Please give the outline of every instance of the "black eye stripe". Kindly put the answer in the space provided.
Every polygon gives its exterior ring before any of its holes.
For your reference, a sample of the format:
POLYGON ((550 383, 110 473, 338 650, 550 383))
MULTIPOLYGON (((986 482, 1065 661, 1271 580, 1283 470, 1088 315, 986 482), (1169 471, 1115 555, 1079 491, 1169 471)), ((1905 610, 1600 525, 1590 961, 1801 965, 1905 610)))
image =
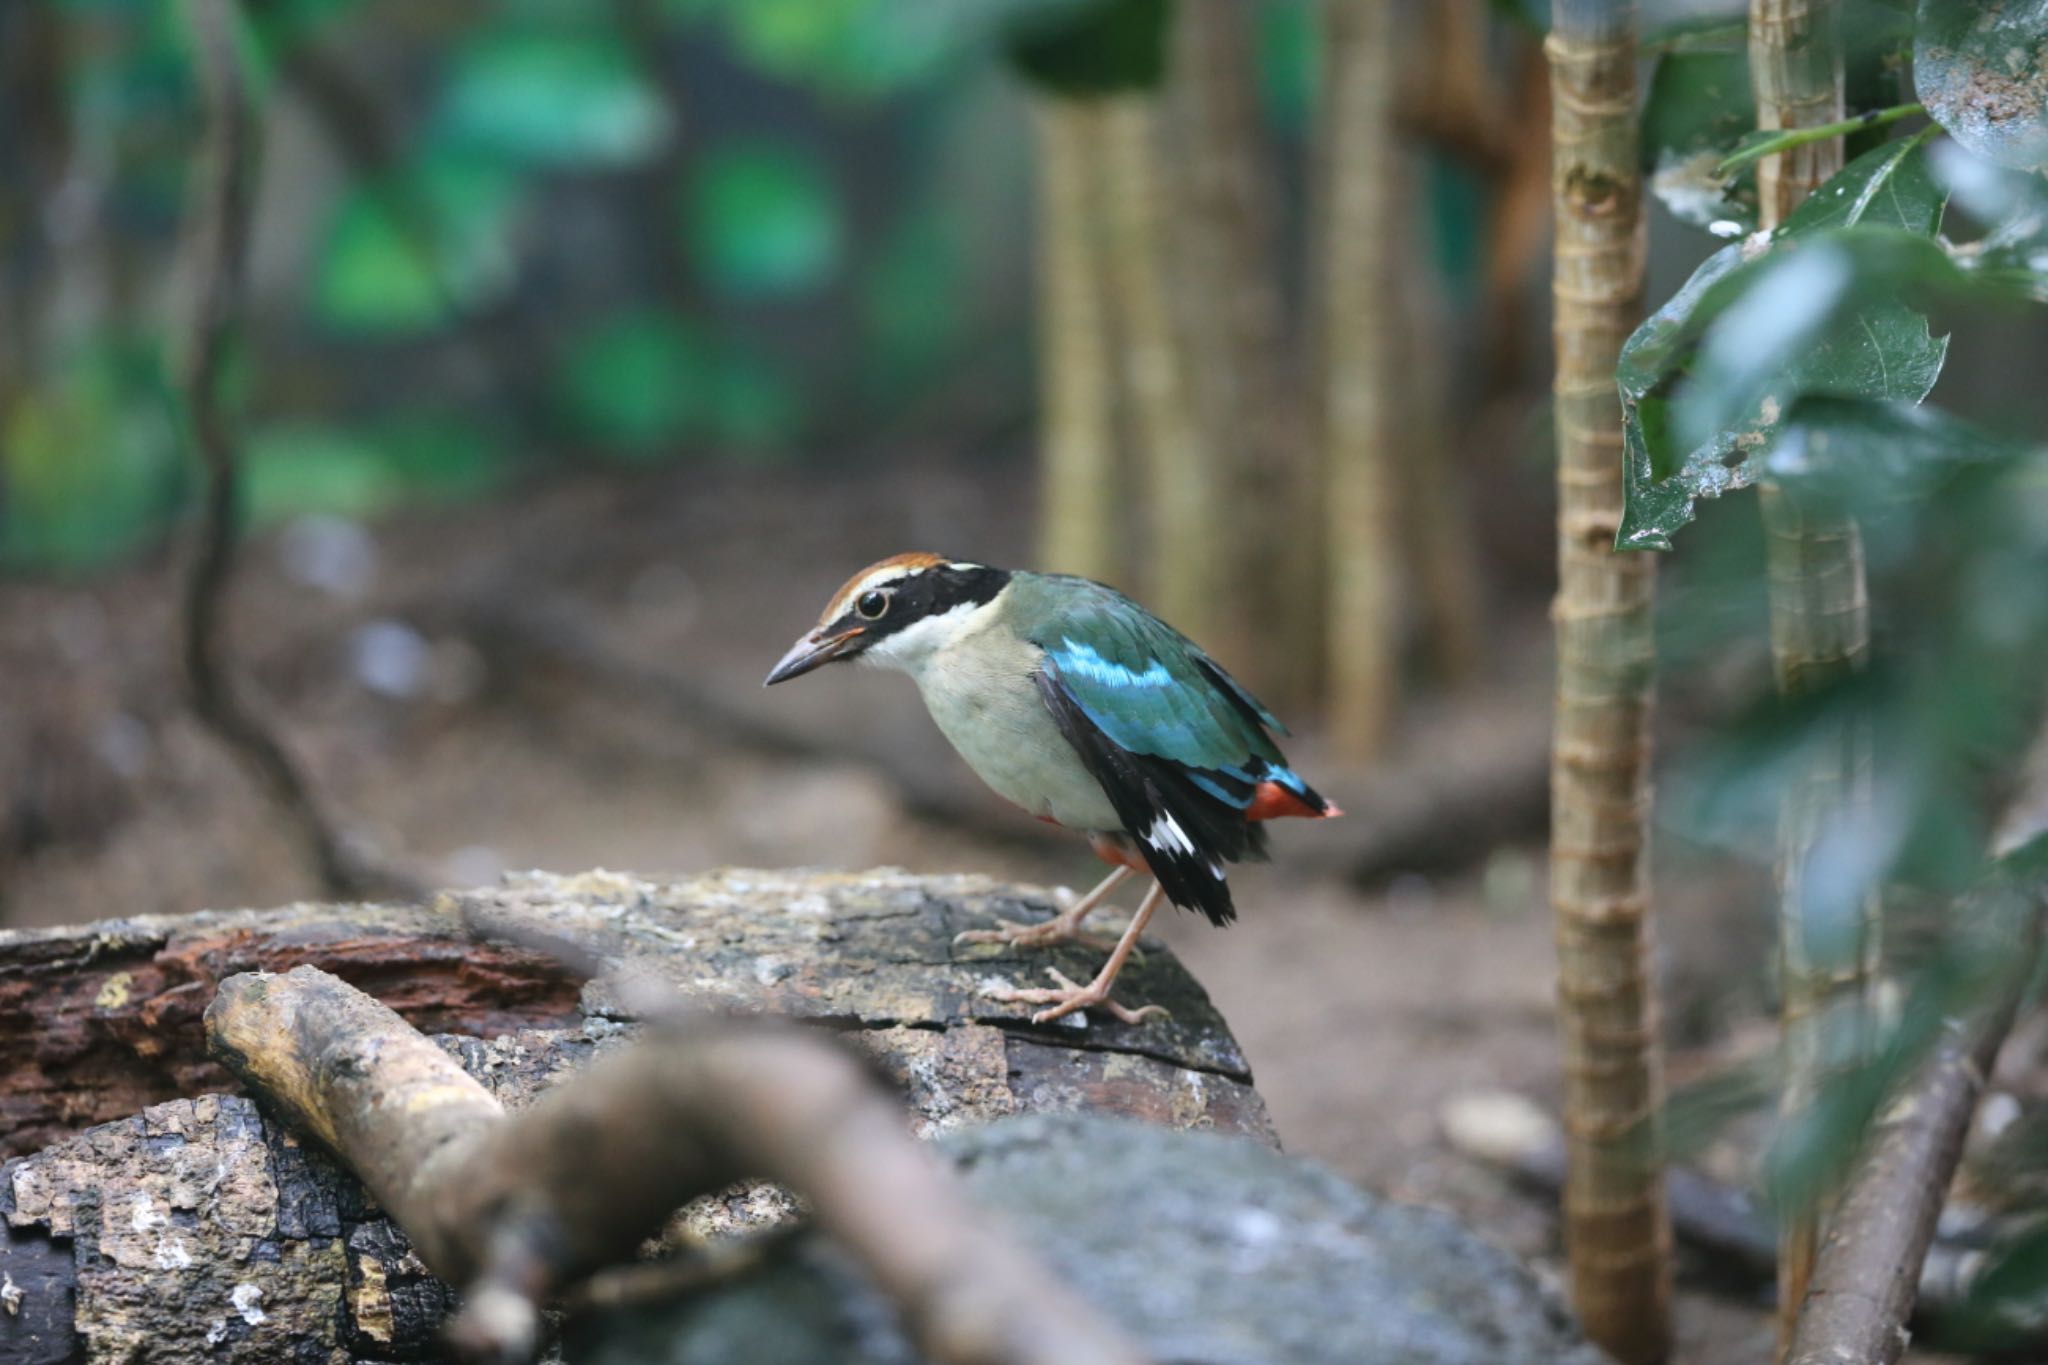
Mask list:
POLYGON ((924 619, 964 605, 973 606, 991 601, 1008 583, 1010 571, 979 566, 959 567, 949 564, 896 578, 857 594, 840 619, 842 627, 860 627, 866 638, 862 648, 924 619), (869 615, 869 597, 882 597, 881 610, 869 615))

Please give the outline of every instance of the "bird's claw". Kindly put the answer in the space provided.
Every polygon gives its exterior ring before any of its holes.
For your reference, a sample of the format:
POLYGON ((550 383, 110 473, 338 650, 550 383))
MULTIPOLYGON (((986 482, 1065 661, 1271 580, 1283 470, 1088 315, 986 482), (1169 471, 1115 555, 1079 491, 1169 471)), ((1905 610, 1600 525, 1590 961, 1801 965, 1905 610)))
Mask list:
POLYGON ((1026 948, 1050 947, 1070 943, 1076 943, 1099 950, 1108 951, 1114 948, 1114 942, 1083 933, 1074 923, 1056 915, 1053 919, 1036 924, 1024 924, 998 918, 996 929, 964 931, 955 935, 952 942, 955 946, 964 944, 993 943, 1026 948))
POLYGON ((1048 1023, 1080 1010, 1099 1007, 1125 1024, 1135 1025, 1153 1017, 1170 1017, 1170 1013, 1163 1005, 1151 1004, 1135 1009, 1122 1005, 1111 998, 1107 987, 1094 983, 1084 986, 1075 983, 1056 968, 1048 967, 1047 972, 1058 984, 1058 988, 1000 988, 983 991, 986 997, 1007 1003, 1044 1004, 1051 1008, 1038 1011, 1030 1017, 1033 1024, 1048 1023))

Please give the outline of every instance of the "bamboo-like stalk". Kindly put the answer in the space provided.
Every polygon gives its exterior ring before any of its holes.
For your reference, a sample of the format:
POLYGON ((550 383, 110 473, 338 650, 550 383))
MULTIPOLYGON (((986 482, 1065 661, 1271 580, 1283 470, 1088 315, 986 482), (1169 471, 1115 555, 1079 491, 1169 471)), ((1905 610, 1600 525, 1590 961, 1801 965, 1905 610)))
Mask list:
POLYGON ((1371 758, 1386 746, 1398 702, 1401 619, 1395 469, 1395 364, 1400 311, 1392 264, 1397 235, 1395 90, 1398 71, 1395 0, 1348 0, 1325 10, 1328 86, 1326 101, 1325 319, 1323 341, 1323 396, 1328 582, 1326 631, 1331 738, 1352 758, 1371 758))
MULTIPOLYGON (((1784 1079, 1779 1108, 1789 1120, 1808 1110, 1827 1070, 1825 1027, 1863 1034, 1862 998, 1875 971, 1880 936, 1874 897, 1847 953, 1827 949, 1809 922, 1805 866, 1817 836, 1868 788, 1868 737, 1844 733, 1822 748, 1785 794, 1780 821, 1778 867, 1784 1079)), ((1853 518, 1815 514, 1768 480, 1758 492, 1765 534, 1772 649, 1779 691, 1789 696, 1825 687, 1863 664, 1869 643, 1868 603, 1860 534, 1853 518)), ((1816 128, 1842 119, 1843 75, 1836 0, 1751 0, 1749 56, 1760 129, 1816 128)), ((1773 228, 1843 165, 1843 141, 1835 137, 1812 141, 1764 158, 1758 164, 1761 225, 1773 228)), ((1782 1210, 1779 1268, 1780 1339, 1788 1342, 1810 1277, 1818 1244, 1818 1199, 1810 1198, 1782 1210)))
POLYGON ((1113 376, 1103 251, 1098 221, 1102 111, 1099 101, 1047 95, 1038 97, 1035 113, 1039 168, 1037 243, 1038 340, 1041 396, 1039 559, 1042 568, 1118 581, 1124 558, 1118 536, 1119 504, 1113 413, 1113 376))
POLYGON ((1558 595, 1554 608, 1558 671, 1552 780, 1551 894, 1558 943, 1568 1157, 1564 1207, 1573 1299, 1589 1335, 1624 1365, 1663 1360, 1670 1340, 1671 1241, 1657 1147, 1662 1078, 1655 990, 1650 971, 1650 885, 1647 858, 1655 559, 1612 548, 1623 507, 1621 414, 1614 376, 1618 352, 1640 313, 1645 243, 1635 110, 1635 11, 1629 0, 1554 0, 1550 55, 1553 116, 1555 419, 1558 454, 1558 595))
POLYGON ((1106 99, 1102 129, 1108 233, 1108 263, 1126 405, 1143 475, 1144 500, 1150 514, 1146 592, 1164 618, 1196 639, 1213 638, 1219 630, 1221 585, 1227 577, 1221 491, 1212 454, 1198 420, 1186 357, 1167 283, 1168 245, 1158 95, 1131 92, 1106 99))
POLYGON ((1321 623, 1319 531, 1313 464, 1289 360, 1289 339, 1274 247, 1276 191, 1259 123, 1252 63, 1254 10, 1239 0, 1183 0, 1173 23, 1172 98, 1175 266, 1192 382, 1234 533, 1217 550, 1224 567, 1217 635, 1205 643, 1260 695, 1278 706, 1305 706, 1311 698, 1321 623))

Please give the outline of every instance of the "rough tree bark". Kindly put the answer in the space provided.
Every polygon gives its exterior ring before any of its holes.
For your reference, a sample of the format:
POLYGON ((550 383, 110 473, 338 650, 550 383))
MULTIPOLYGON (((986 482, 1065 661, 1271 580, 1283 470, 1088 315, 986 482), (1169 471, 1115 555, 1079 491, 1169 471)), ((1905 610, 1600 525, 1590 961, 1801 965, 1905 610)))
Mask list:
POLYGON ((1327 196, 1323 266, 1326 275, 1323 372, 1324 472, 1326 482, 1328 709, 1332 739, 1347 756, 1368 759, 1385 749, 1398 705, 1402 622, 1397 580, 1400 561, 1396 512, 1394 359, 1400 313, 1393 261, 1399 205, 1390 190, 1397 178, 1395 110, 1398 67, 1394 0, 1355 0, 1325 10, 1328 87, 1325 97, 1327 196))
MULTIPOLYGON (((1869 736, 1843 732, 1791 780, 1780 815, 1778 866, 1784 1080, 1780 1108, 1789 1120, 1805 1114, 1822 1083, 1829 1035, 1862 1040, 1865 997, 1881 951, 1876 898, 1866 903, 1861 930, 1842 952, 1826 946, 1843 938, 1840 933, 1816 933, 1808 921, 1805 864, 1820 833, 1867 798, 1869 736)), ((1868 604, 1860 532, 1853 518, 1806 508, 1774 482, 1764 481, 1758 493, 1765 534, 1772 651, 1779 690, 1788 697, 1824 688, 1864 665, 1869 639, 1868 604)), ((1808 128, 1838 120, 1844 111, 1842 59, 1836 0, 1751 0, 1748 53, 1760 129, 1808 128)), ((1843 140, 1828 137, 1764 158, 1758 165, 1761 227, 1773 228, 1843 165, 1843 140)), ((1812 1267, 1818 1233, 1820 1192, 1806 1192, 1806 1203, 1785 1206, 1779 1276, 1781 1342, 1790 1334, 1812 1267)))
POLYGON ((1099 100, 1040 95, 1034 109, 1038 158, 1037 280, 1040 383, 1040 558, 1043 568, 1117 582, 1128 557, 1119 532, 1119 480, 1112 394, 1114 372, 1108 328, 1107 278, 1099 213, 1104 112, 1099 100))
POLYGON ((1558 448, 1558 595, 1553 609, 1558 657, 1552 781, 1551 895, 1558 943, 1569 1159, 1564 1212, 1574 1300, 1590 1335, 1626 1365, 1659 1360, 1669 1350, 1670 1232, 1656 1147, 1662 1079, 1654 982, 1649 970, 1651 892, 1647 860, 1655 560, 1613 550, 1623 504, 1621 415, 1614 380, 1616 356, 1640 313, 1644 236, 1635 111, 1635 11, 1627 0, 1555 0, 1548 50, 1552 66, 1556 443, 1558 448))
POLYGON ((1198 639, 1215 638, 1221 631, 1220 591, 1226 577, 1228 540, 1213 448, 1200 425, 1184 347, 1169 290, 1166 184, 1162 168, 1158 96, 1149 92, 1106 96, 1102 129, 1108 235, 1108 265, 1125 405, 1143 476, 1143 501, 1148 513, 1147 568, 1142 577, 1150 604, 1178 629, 1198 639))
POLYGON ((1177 190, 1174 229, 1179 298, 1186 321, 1189 369, 1229 517, 1226 540, 1215 548, 1222 564, 1213 652, 1270 705, 1295 708, 1311 702, 1320 649, 1320 516, 1314 495, 1314 461, 1304 422, 1282 296, 1275 205, 1279 194, 1258 113, 1253 8, 1237 0, 1186 0, 1175 15, 1171 69, 1177 190))
POLYGON ((212 1049, 239 1077, 350 1165, 440 1278, 466 1287, 451 1337, 480 1359, 531 1359, 540 1341, 542 1304, 597 1270, 631 1263, 641 1242, 659 1233, 673 1208, 747 1178, 771 1178, 810 1203, 818 1225, 852 1252, 896 1304, 913 1336, 936 1365, 1138 1365, 1138 1350, 968 1205, 937 1159, 904 1131, 901 1116, 851 1054, 822 1036, 775 1022, 664 1009, 659 995, 645 1036, 595 1062, 515 1118, 453 1059, 379 1002, 314 967, 283 974, 247 973, 226 980, 204 1016, 212 1049))
MULTIPOLYGON (((529 878, 433 907, 304 905, 271 912, 212 912, 0 935, 0 1152, 18 1158, 0 1167, 0 1269, 24 1288, 23 1317, 0 1316, 0 1359, 31 1329, 61 1343, 48 1359, 122 1360, 125 1343, 152 1342, 153 1362, 252 1359, 392 1360, 428 1347, 450 1300, 401 1235, 332 1169, 232 1096, 233 1078, 207 1057, 200 1014, 225 978, 314 964, 361 987, 440 1040, 502 1102, 516 1107, 635 1031, 633 1012, 606 981, 578 985, 551 958, 470 937, 465 914, 541 923, 709 1006, 782 1012, 831 1026, 903 1087, 914 1132, 931 1136, 1017 1114, 1096 1110, 1274 1140, 1239 1050, 1197 984, 1158 946, 1126 970, 1133 996, 1170 1005, 1173 1019, 1134 1030, 1102 1017, 1081 1028, 1031 1028, 1027 1011, 983 999, 978 989, 989 976, 1032 976, 1061 956, 948 949, 958 930, 1051 912, 1040 897, 979 879, 731 871, 658 884, 611 873, 529 878), (251 1284, 253 1318, 231 1296, 251 1284)), ((684 1228, 694 1240, 788 1220, 791 1203, 767 1187, 749 1186, 692 1206, 684 1228)))

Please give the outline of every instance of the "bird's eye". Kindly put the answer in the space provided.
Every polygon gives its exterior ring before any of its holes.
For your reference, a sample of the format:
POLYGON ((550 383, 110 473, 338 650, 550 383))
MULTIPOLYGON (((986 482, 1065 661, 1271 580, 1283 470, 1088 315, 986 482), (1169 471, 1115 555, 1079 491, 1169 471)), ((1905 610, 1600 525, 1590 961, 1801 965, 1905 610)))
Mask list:
POLYGON ((889 594, 881 591, 872 590, 863 594, 855 604, 855 609, 860 616, 869 620, 879 619, 887 611, 890 599, 889 594))

